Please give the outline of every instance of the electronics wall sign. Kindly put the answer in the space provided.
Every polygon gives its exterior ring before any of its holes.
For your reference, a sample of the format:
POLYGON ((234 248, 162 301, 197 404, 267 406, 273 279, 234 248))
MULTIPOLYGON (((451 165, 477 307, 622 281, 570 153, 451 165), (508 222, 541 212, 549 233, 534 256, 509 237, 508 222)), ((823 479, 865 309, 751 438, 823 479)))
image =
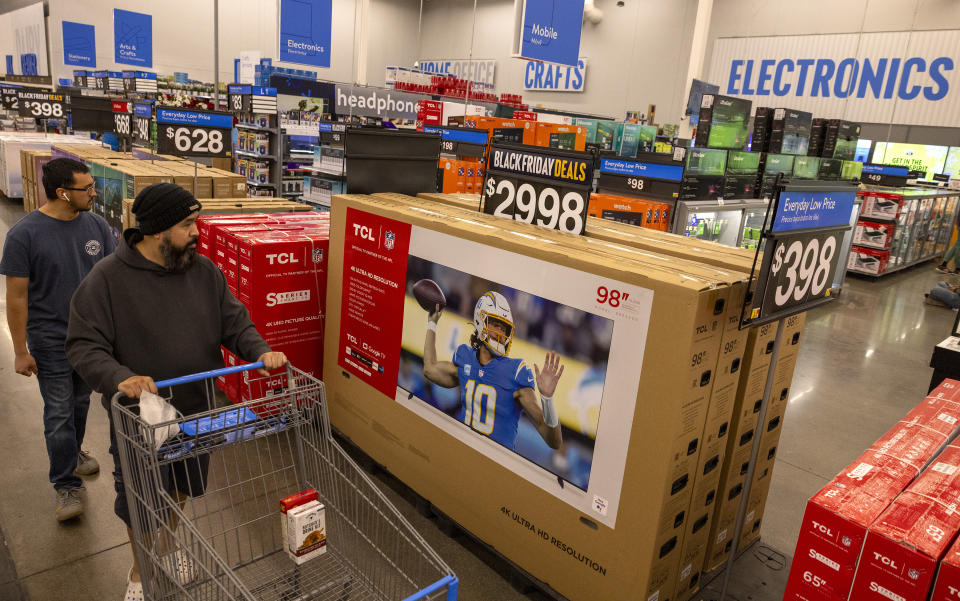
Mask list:
POLYGON ((533 61, 528 61, 525 68, 524 77, 524 89, 534 91, 577 92, 584 92, 587 63, 587 58, 579 57, 576 66, 569 66, 533 61))
POLYGON ((233 117, 230 113, 177 109, 157 108, 156 117, 158 128, 158 151, 162 154, 171 154, 183 156, 200 156, 227 157, 231 156, 230 148, 233 123, 233 117))
POLYGON ((43 92, 32 92, 21 90, 17 91, 18 101, 18 114, 23 117, 32 117, 40 119, 59 118, 64 118, 68 110, 67 103, 67 99, 61 94, 55 94, 43 92))
POLYGON ((588 210, 588 200, 593 179, 593 156, 586 153, 544 149, 528 146, 495 143, 491 149, 482 196, 483 212, 493 215, 572 233, 583 234, 588 210))
POLYGON ((602 191, 620 193, 665 199, 674 199, 678 196, 683 173, 682 162, 661 163, 620 159, 606 159, 601 159, 598 188, 602 191))
POLYGON ((856 198, 857 186, 850 184, 825 185, 822 181, 806 185, 794 184, 779 186, 770 226, 762 234, 767 241, 762 258, 758 248, 753 271, 757 282, 756 287, 744 306, 742 323, 758 325, 771 322, 809 309, 832 300, 832 285, 838 264, 847 258, 839 256, 844 234, 851 229, 849 222, 856 198), (761 260, 758 272, 756 261, 761 260))
POLYGON ((709 79, 720 83, 722 94, 742 96, 764 103, 772 102, 769 97, 780 97, 793 108, 828 118, 855 118, 860 122, 898 123, 915 125, 954 126, 960 119, 960 97, 954 90, 958 82, 956 48, 960 46, 960 30, 893 32, 739 38, 720 38, 715 45, 709 79))
POLYGON ((557 63, 574 67, 578 64, 584 5, 583 0, 524 0, 523 19, 520 31, 520 57, 532 60, 557 63))

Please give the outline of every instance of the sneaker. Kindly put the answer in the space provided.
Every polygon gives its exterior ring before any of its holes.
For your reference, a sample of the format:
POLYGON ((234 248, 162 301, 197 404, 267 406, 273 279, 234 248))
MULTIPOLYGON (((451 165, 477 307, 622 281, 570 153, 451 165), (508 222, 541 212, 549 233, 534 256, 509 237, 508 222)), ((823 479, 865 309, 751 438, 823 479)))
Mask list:
POLYGON ((127 586, 124 601, 144 601, 142 582, 134 582, 131 580, 132 572, 132 566, 128 573, 127 586))
POLYGON ((925 294, 925 298, 924 303, 933 306, 944 307, 948 307, 948 305, 942 302, 932 298, 925 294))
POLYGON ((937 272, 943 273, 947 273, 951 272, 949 271, 946 263, 942 263, 935 268, 937 272))
POLYGON ((57 520, 61 522, 75 518, 82 514, 84 510, 84 505, 80 494, 83 489, 81 486, 76 488, 65 488, 57 490, 57 503, 56 516, 57 520))
POLYGON ((77 468, 74 471, 75 474, 83 476, 88 476, 99 472, 100 468, 98 461, 88 452, 81 450, 78 456, 77 468))

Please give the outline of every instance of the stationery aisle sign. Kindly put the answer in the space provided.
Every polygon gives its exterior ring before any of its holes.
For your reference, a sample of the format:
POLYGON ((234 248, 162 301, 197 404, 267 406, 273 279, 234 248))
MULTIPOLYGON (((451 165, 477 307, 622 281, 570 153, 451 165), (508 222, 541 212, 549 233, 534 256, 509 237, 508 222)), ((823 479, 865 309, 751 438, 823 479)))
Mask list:
POLYGON ((332 0, 280 0, 279 59, 281 61, 320 67, 330 67, 332 16, 332 0))
POLYGON ((96 68, 95 26, 67 21, 62 21, 62 36, 63 42, 64 64, 76 66, 96 68))
POLYGON ((153 67, 152 52, 152 15, 118 9, 114 9, 114 19, 115 63, 126 64, 149 68, 153 67))

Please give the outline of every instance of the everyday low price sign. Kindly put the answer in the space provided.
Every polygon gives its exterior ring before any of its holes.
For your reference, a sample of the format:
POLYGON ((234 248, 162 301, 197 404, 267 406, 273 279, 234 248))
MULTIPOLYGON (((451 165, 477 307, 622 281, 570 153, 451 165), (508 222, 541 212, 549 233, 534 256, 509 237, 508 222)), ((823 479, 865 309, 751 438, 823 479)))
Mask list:
POLYGON ((482 194, 482 204, 484 213, 572 233, 583 234, 586 222, 589 196, 593 178, 593 157, 586 153, 551 150, 523 145, 493 144, 482 194))
POLYGON ((620 159, 601 159, 599 185, 600 191, 622 194, 629 196, 642 196, 646 198, 673 199, 678 196, 683 173, 683 163, 677 160, 676 164, 658 163, 620 159))
POLYGON ((158 151, 163 154, 171 154, 183 156, 203 156, 230 157, 231 132, 233 125, 233 117, 230 113, 161 108, 157 110, 156 118, 158 125, 158 151))

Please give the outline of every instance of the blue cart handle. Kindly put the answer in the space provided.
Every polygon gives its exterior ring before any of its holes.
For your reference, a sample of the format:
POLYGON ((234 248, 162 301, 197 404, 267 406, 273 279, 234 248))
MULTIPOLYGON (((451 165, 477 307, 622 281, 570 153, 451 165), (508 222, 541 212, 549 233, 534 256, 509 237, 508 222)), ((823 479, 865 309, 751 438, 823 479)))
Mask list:
POLYGON ((235 366, 193 374, 161 381, 156 381, 155 385, 160 388, 184 384, 250 370, 255 369, 263 368, 265 365, 263 361, 242 365, 235 366))

